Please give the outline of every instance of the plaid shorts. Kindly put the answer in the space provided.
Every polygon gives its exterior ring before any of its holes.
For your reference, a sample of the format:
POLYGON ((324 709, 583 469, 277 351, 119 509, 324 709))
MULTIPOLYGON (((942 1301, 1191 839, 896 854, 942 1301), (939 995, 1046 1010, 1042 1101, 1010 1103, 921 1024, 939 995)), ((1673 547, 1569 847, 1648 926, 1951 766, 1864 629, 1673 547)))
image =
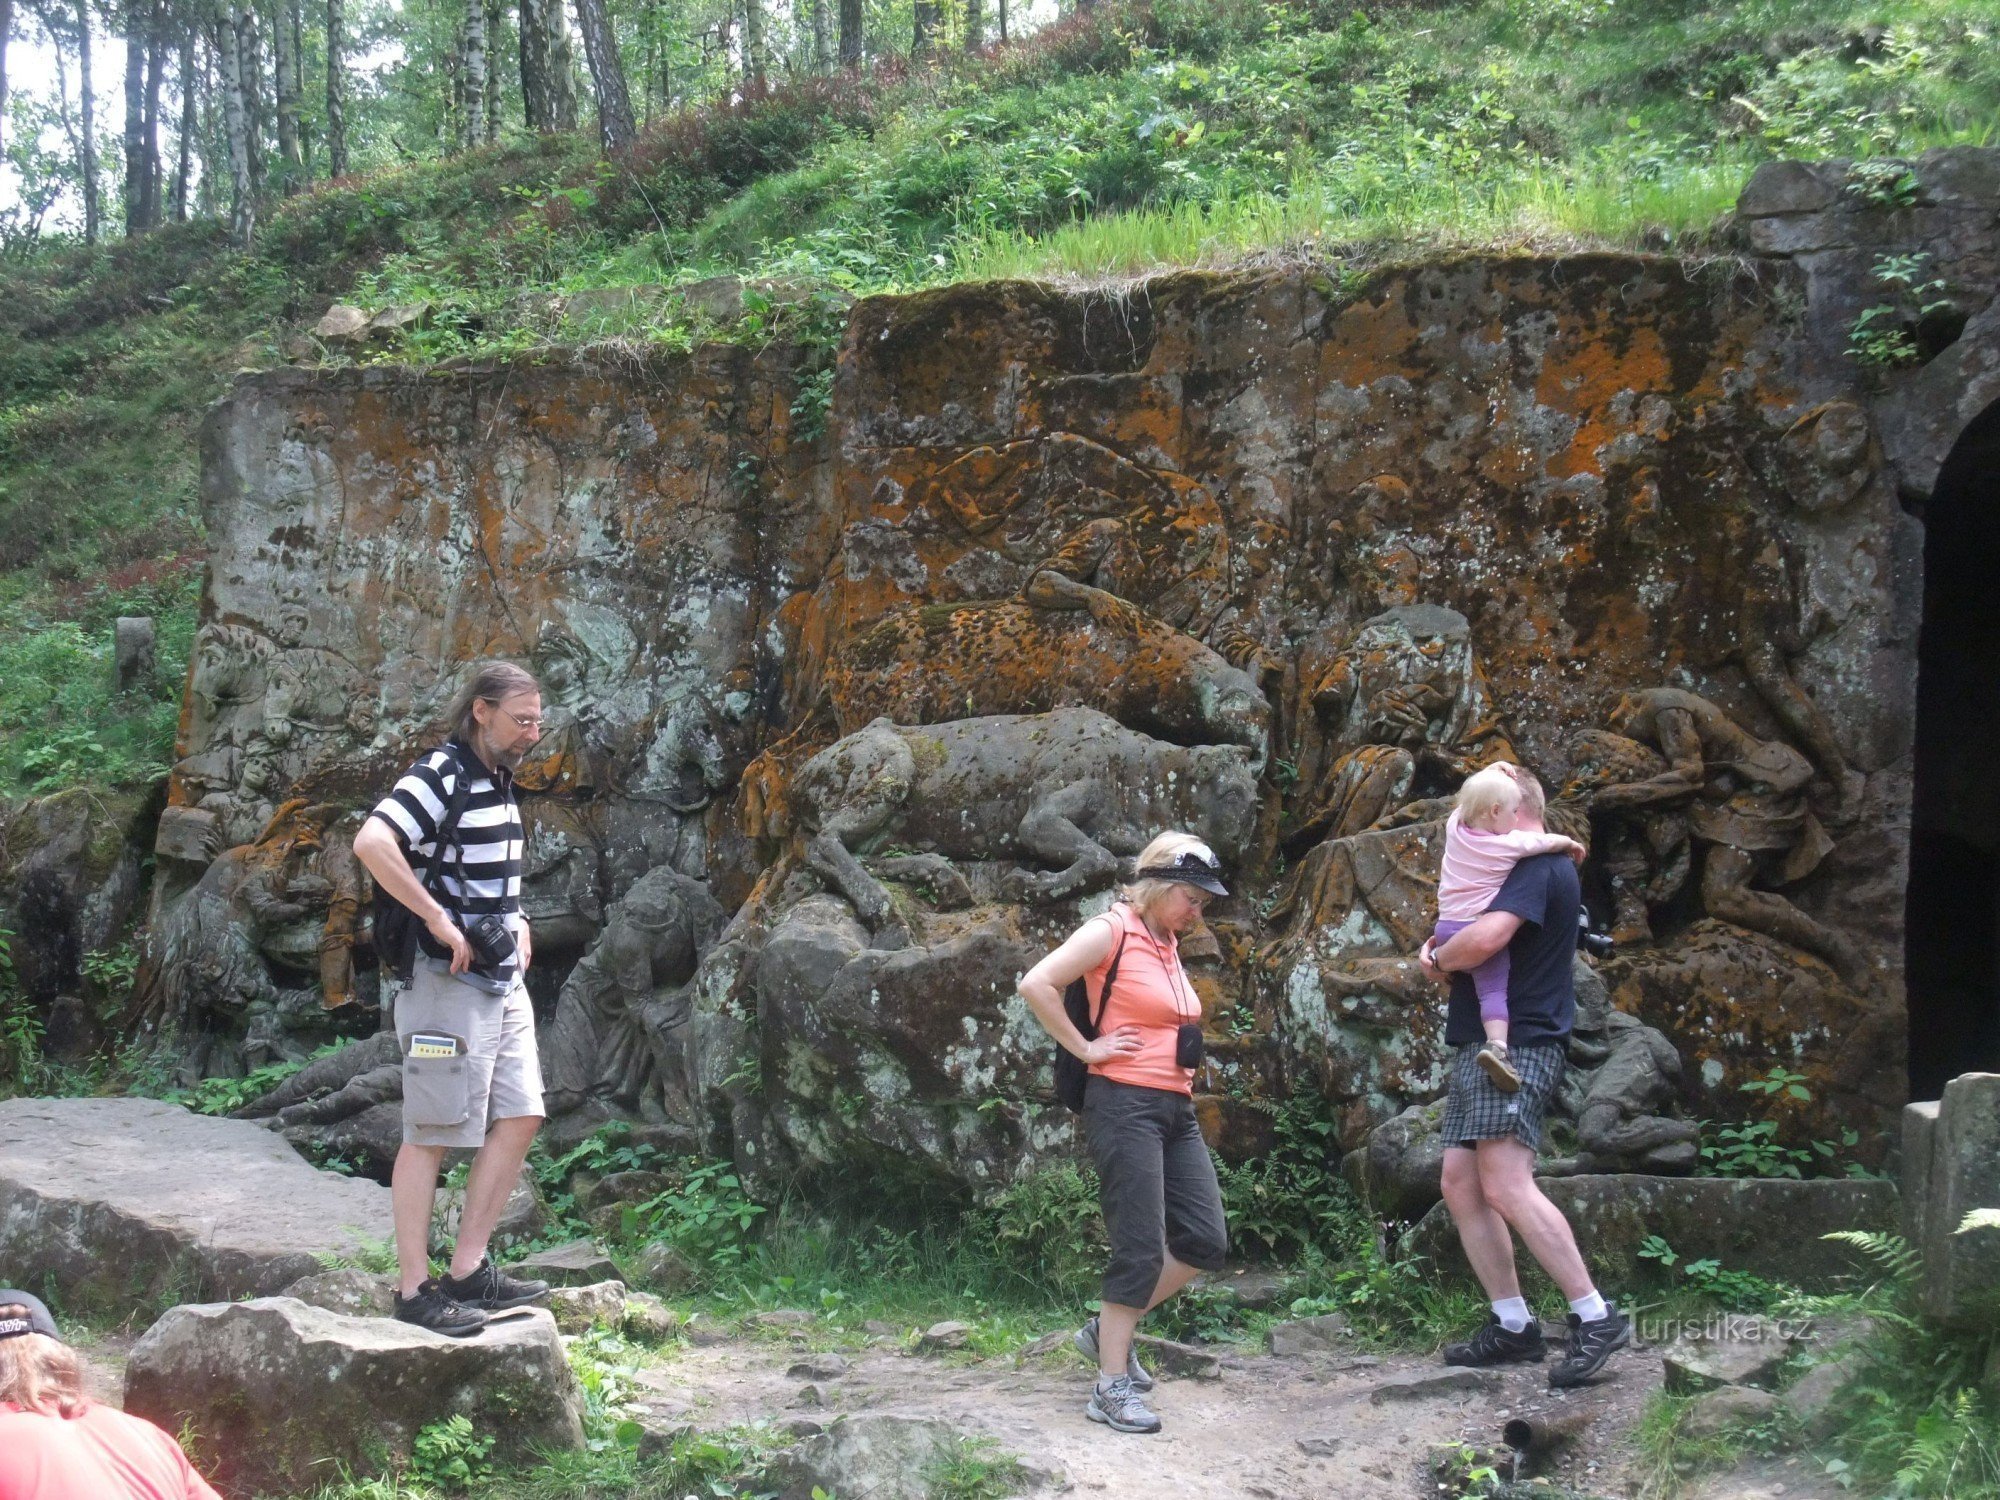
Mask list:
POLYGON ((1502 1092, 1476 1063, 1480 1045, 1466 1045, 1455 1051, 1440 1128, 1440 1138, 1446 1146, 1471 1144, 1480 1140, 1514 1138, 1535 1151, 1540 1147, 1544 1116, 1566 1070, 1566 1046, 1550 1043, 1510 1049, 1508 1059, 1522 1080, 1520 1089, 1512 1094, 1502 1092))

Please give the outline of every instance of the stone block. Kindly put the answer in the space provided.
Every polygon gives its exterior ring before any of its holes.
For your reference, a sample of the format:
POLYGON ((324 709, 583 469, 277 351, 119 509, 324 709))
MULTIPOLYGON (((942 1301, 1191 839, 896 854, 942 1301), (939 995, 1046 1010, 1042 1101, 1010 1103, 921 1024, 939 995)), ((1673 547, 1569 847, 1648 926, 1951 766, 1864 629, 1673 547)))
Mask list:
POLYGON ((768 1466, 756 1489, 775 1493, 776 1500, 811 1500, 816 1492, 837 1496, 867 1496, 874 1500, 925 1500, 929 1492, 926 1472, 959 1453, 960 1437, 946 1422, 924 1418, 866 1414, 841 1418, 783 1453, 768 1466))
POLYGON ((327 342, 343 342, 359 340, 365 336, 370 316, 364 309, 348 304, 334 303, 315 325, 312 331, 315 336, 327 342))
POLYGON ((197 1435, 197 1466, 228 1493, 302 1494, 316 1489, 339 1464, 360 1478, 386 1473, 406 1462, 421 1428, 459 1414, 496 1439, 494 1456, 502 1462, 529 1462, 538 1450, 577 1450, 583 1446, 579 1399, 553 1319, 538 1309, 494 1324, 472 1339, 451 1339, 394 1320, 350 1317, 282 1297, 172 1308, 132 1349, 126 1373, 125 1408, 175 1433, 189 1426, 197 1435))
POLYGON ((1908 1244, 1920 1251, 1925 1242, 1925 1213, 1931 1189, 1930 1181, 1937 1124, 1941 1101, 1923 1101, 1906 1104, 1902 1116, 1900 1179, 1902 1233, 1908 1244))
POLYGON ((565 1334, 580 1334, 597 1325, 615 1329, 622 1325, 626 1308, 626 1290, 622 1281, 609 1280, 592 1285, 556 1287, 551 1291, 548 1304, 559 1331, 565 1334))
POLYGON ((1682 1430, 1685 1435, 1698 1438, 1713 1437, 1769 1420, 1782 1406, 1781 1399, 1769 1391, 1743 1386, 1725 1386, 1702 1394, 1691 1404, 1683 1420, 1682 1430))
POLYGON ((157 828, 154 849, 158 857, 204 866, 211 862, 220 848, 219 820, 214 812, 196 807, 170 806, 162 811, 157 828))
POLYGON ((967 1348, 973 1325, 963 1322, 947 1320, 934 1324, 923 1333, 918 1342, 918 1352, 934 1353, 967 1348))
POLYGON ((1714 1326, 1676 1337, 1666 1348, 1663 1355, 1667 1390, 1679 1393, 1706 1391, 1725 1386, 1770 1386, 1796 1341, 1778 1323, 1766 1318, 1732 1314, 1716 1319, 1714 1326))
POLYGON ((156 631, 152 617, 117 617, 114 626, 114 691, 123 694, 149 686, 154 672, 156 656, 156 631))
POLYGON ((314 1168, 282 1140, 254 1123, 198 1116, 177 1105, 139 1098, 23 1099, 0 1101, 0 1261, 14 1282, 34 1287, 46 1281, 66 1300, 128 1310, 168 1290, 217 1297, 270 1296, 323 1269, 323 1258, 351 1258, 393 1238, 388 1188, 314 1168))
POLYGON ((674 1335, 682 1326, 684 1321, 680 1313, 650 1293, 627 1291, 621 1327, 627 1335, 646 1343, 658 1343, 674 1335))
MULTIPOLYGON (((1870 1179, 1781 1180, 1662 1177, 1638 1174, 1605 1174, 1541 1180, 1540 1187, 1570 1222, 1586 1259, 1595 1267, 1601 1284, 1618 1290, 1650 1270, 1636 1253, 1648 1236, 1661 1236, 1685 1260, 1714 1258, 1728 1268, 1804 1286, 1822 1286, 1844 1276, 1869 1273, 1872 1263, 1852 1247, 1822 1238, 1835 1229, 1892 1229, 1897 1222, 1898 1196, 1894 1182, 1870 1179)), ((1450 1274, 1470 1275, 1446 1207, 1440 1203, 1403 1237, 1403 1253, 1423 1255, 1450 1274)))
MULTIPOLYGON (((1928 1166, 1919 1166, 1924 1192, 1918 1248, 1923 1258, 1922 1301, 1927 1315, 1956 1327, 2000 1328, 2000 1230, 1982 1229, 1959 1233, 1967 1213, 1980 1208, 2000 1208, 2000 1074, 1968 1073, 1951 1080, 1946 1086, 1929 1139, 1928 1166)), ((1919 1127, 1917 1145, 1921 1150, 1924 1131, 1919 1127)))
POLYGON ((396 1281, 392 1275, 371 1273, 352 1268, 342 1268, 307 1276, 285 1288, 282 1295, 322 1309, 356 1317, 389 1317, 393 1315, 396 1281))
POLYGON ((1858 1356, 1851 1354, 1813 1366, 1782 1393, 1785 1406, 1805 1437, 1815 1440, 1826 1438, 1838 1425, 1842 1417, 1835 1401, 1840 1392, 1858 1374, 1861 1362, 1858 1356))
POLYGON ((510 1269, 521 1277, 546 1281, 556 1286, 569 1287, 587 1286, 622 1279, 616 1265, 600 1247, 588 1240, 575 1240, 525 1257, 510 1269))
POLYGON ((831 1352, 815 1354, 794 1364, 787 1368, 787 1378, 811 1381, 824 1381, 839 1378, 849 1370, 849 1362, 844 1356, 831 1352))
POLYGON ((1499 1389, 1502 1383, 1502 1374, 1493 1370, 1450 1367, 1389 1377, 1376 1383, 1369 1392, 1369 1402, 1374 1405, 1420 1400, 1469 1392, 1487 1392, 1499 1389))
POLYGON ((1338 1352, 1346 1348, 1352 1341, 1352 1331, 1346 1319, 1339 1314, 1325 1314, 1276 1324, 1267 1329, 1267 1346, 1271 1354, 1282 1356, 1338 1352))
POLYGON ((1833 207, 1839 200, 1838 168, 1798 161, 1776 161, 1763 164, 1755 170, 1739 197, 1736 211, 1742 218, 1754 220, 1773 216, 1815 214, 1833 207))
POLYGON ((1177 1341, 1140 1333, 1134 1341, 1143 1361, 1156 1372, 1180 1378, 1218 1380, 1222 1378, 1221 1358, 1216 1352, 1177 1341))

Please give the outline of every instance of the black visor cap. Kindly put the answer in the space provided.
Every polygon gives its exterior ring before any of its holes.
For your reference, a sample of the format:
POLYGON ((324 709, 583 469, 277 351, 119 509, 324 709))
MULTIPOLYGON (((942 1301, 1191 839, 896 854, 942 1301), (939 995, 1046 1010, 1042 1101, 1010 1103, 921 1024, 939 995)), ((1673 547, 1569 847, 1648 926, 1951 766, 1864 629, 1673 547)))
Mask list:
POLYGON ((1229 893, 1220 878, 1220 866, 1204 857, 1201 852, 1191 849, 1184 851, 1169 864, 1148 866, 1138 870, 1136 878, 1142 880, 1159 879, 1188 884, 1219 897, 1226 897, 1229 893))

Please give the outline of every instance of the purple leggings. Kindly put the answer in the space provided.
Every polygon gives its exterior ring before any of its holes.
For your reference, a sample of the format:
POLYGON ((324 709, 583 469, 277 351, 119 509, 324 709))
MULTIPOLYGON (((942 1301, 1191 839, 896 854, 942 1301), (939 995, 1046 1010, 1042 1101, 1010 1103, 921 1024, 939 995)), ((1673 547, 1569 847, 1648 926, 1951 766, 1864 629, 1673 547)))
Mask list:
MULTIPOLYGON (((1507 948, 1503 948, 1469 971, 1479 1003, 1479 1014, 1482 1022, 1507 1019, 1509 1015, 1507 995, 1510 966, 1507 948)), ((1438 946, 1469 926, 1472 922, 1439 919, 1433 937, 1433 946, 1438 946)))

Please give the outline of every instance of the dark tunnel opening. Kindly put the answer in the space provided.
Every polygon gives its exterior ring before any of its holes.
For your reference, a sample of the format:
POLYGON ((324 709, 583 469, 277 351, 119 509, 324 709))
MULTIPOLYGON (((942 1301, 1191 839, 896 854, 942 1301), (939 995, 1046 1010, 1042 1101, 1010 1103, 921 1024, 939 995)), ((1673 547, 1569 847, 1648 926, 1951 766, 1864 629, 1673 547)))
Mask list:
POLYGON ((1910 1098, 1936 1099, 1948 1079, 1966 1071, 2000 1071, 2000 512, 2000 403, 1993 404, 1969 425, 1947 458, 1925 512, 1924 597, 1919 650, 1914 799, 1906 914, 1910 1098))

